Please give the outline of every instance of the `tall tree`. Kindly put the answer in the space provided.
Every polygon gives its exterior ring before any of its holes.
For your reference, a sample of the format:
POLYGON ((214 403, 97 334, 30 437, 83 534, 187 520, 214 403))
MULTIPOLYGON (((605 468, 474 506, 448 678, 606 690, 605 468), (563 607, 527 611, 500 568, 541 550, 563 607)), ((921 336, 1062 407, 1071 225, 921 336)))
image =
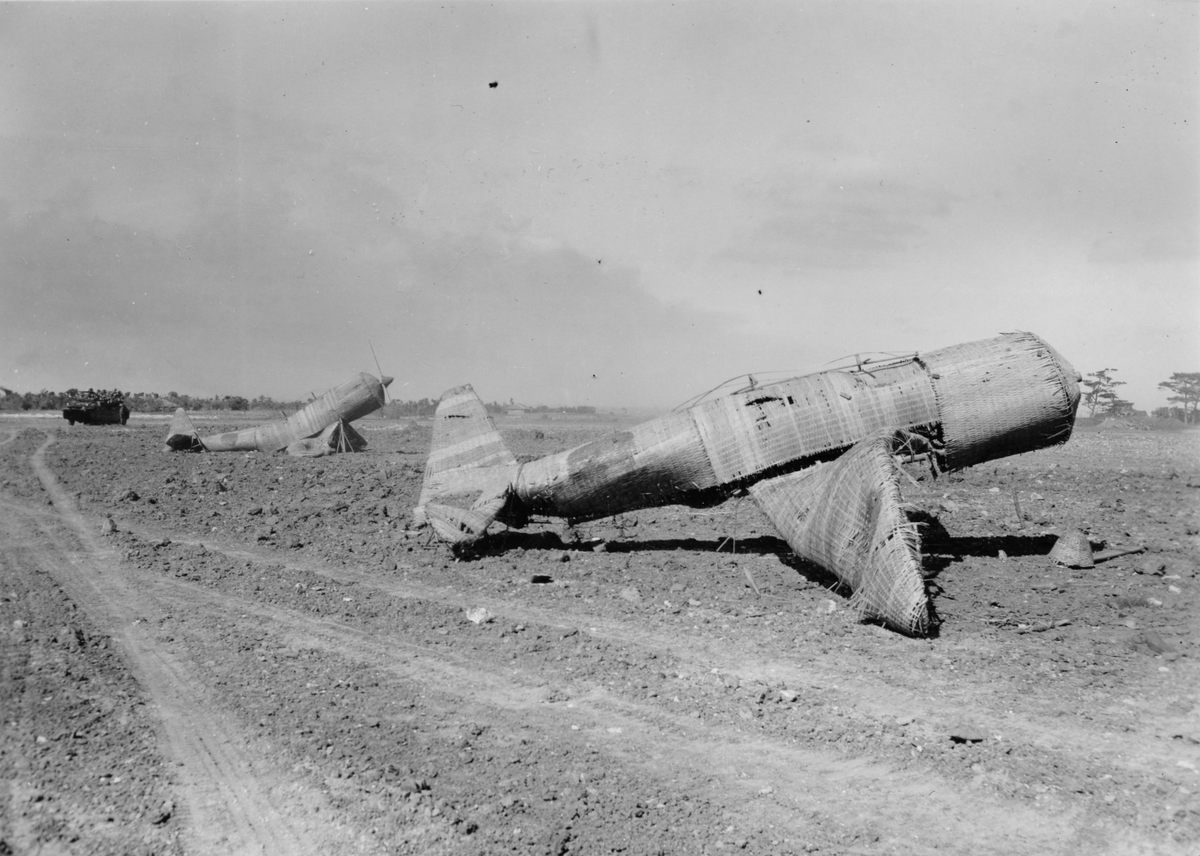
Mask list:
POLYGON ((1190 424, 1196 420, 1198 403, 1200 405, 1200 372, 1177 372, 1172 374, 1171 379, 1158 383, 1160 387, 1176 394, 1167 398, 1170 402, 1178 402, 1182 406, 1183 422, 1190 424))
POLYGON ((1084 390, 1081 398, 1084 406, 1088 408, 1088 417, 1094 417, 1098 410, 1102 415, 1109 413, 1115 402, 1119 401, 1115 389, 1126 382, 1114 379, 1116 368, 1104 368, 1095 372, 1089 373, 1082 382, 1084 390))

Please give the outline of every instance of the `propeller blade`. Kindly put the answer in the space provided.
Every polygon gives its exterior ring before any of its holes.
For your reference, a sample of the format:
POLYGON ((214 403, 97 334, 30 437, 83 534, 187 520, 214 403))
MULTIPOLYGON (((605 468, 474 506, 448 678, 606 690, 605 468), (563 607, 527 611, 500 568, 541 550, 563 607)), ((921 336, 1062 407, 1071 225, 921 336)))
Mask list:
POLYGON ((383 390, 385 405, 390 402, 390 398, 387 389, 393 378, 384 375, 372 342, 369 339, 368 344, 378 371, 383 386, 383 390))

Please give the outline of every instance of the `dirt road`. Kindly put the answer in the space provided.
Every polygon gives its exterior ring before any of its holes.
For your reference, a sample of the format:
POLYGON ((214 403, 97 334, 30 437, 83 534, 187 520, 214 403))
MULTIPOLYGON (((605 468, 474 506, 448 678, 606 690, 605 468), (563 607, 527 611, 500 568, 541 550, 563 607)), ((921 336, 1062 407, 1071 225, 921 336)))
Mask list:
MULTIPOLYGON (((1090 854, 1195 853, 1200 837, 1200 504, 1200 433, 1088 430, 1061 448, 909 485, 905 496, 926 512, 926 567, 943 627, 936 638, 916 641, 856 620, 829 577, 795 560, 748 501, 709 510, 660 509, 567 531, 551 527, 504 536, 486 556, 464 563, 410 524, 429 437, 421 424, 362 421, 368 452, 307 461, 259 454, 163 454, 163 426, 133 419, 128 427, 72 427, 33 419, 0 421, 0 630, 4 631, 1 853, 571 853, 1090 854), (1044 555, 1065 528, 1085 528, 1114 557, 1083 571, 1049 566, 1044 555)), ((501 425, 519 455, 545 454, 604 432, 603 422, 550 422, 501 425)))

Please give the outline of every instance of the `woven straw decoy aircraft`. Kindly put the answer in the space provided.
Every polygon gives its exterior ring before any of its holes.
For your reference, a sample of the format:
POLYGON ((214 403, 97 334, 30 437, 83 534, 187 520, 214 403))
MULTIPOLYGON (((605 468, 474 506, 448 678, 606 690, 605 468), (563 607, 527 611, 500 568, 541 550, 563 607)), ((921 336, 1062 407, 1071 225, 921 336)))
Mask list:
POLYGON ((380 380, 367 373, 360 373, 351 379, 315 398, 291 417, 244 429, 200 437, 183 408, 176 409, 169 428, 165 451, 256 451, 271 452, 283 450, 294 456, 313 457, 340 451, 358 451, 366 446, 366 440, 349 424, 354 420, 370 414, 385 404, 385 389, 394 379, 385 375, 380 380))
POLYGON ((753 497, 795 553, 828 569, 853 590, 852 603, 864 615, 916 636, 930 632, 932 622, 923 578, 917 529, 902 510, 897 455, 907 450, 926 453, 940 469, 953 469, 1065 442, 1071 434, 1079 398, 1079 373, 1047 343, 1031 333, 1019 332, 924 353, 789 379, 724 395, 563 452, 522 464, 509 452, 470 385, 447 391, 436 409, 432 444, 416 518, 430 523, 439 536, 461 551, 474 545, 494 523, 521 528, 532 515, 561 517, 575 523, 668 503, 707 508, 743 491, 753 497))

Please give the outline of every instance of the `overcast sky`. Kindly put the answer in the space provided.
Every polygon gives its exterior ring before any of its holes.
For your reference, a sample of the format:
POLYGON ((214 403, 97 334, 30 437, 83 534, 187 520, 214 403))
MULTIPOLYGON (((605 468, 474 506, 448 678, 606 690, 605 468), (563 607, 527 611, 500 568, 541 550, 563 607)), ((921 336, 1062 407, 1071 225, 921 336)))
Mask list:
POLYGON ((1039 333, 1084 372, 1115 366, 1124 396, 1143 409, 1166 403, 1156 384, 1176 371, 1200 371, 1200 30, 1196 2, 932 2, 494 3, 0 3, 0 384, 20 391, 77 387, 301 398, 373 367, 371 342, 398 398, 437 397, 446 387, 470 381, 484 398, 533 404, 674 405, 741 372, 812 371, 856 352, 925 350, 1017 329, 1039 333))

